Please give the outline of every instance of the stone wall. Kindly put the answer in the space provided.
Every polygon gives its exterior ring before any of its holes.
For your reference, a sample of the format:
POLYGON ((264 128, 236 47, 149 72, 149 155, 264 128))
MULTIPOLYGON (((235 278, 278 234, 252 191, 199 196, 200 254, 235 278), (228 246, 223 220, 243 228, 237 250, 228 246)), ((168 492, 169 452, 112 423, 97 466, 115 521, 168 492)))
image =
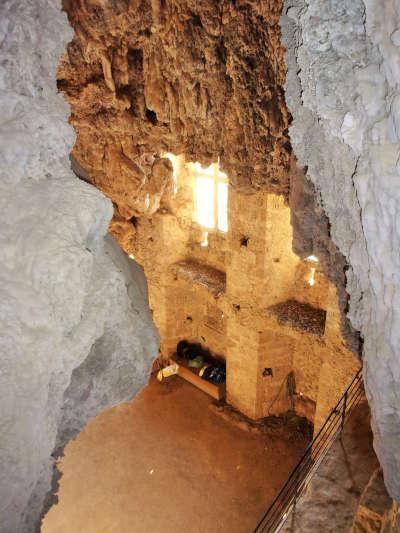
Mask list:
MULTIPOLYGON (((318 211, 327 213, 331 238, 345 256, 349 266, 347 273, 347 291, 350 295, 349 316, 354 327, 361 332, 364 342, 364 375, 367 394, 371 406, 375 448, 384 471, 385 481, 392 496, 400 500, 400 454, 398 445, 400 438, 400 405, 398 393, 400 381, 399 351, 400 267, 398 218, 400 196, 398 167, 400 143, 399 122, 400 80, 399 43, 400 12, 397 0, 378 1, 374 0, 286 0, 281 22, 284 41, 287 47, 286 60, 288 66, 286 89, 287 102, 294 119, 290 133, 295 154, 316 189, 318 211)), ((313 239, 317 242, 321 235, 316 232, 313 239)))
POLYGON ((98 190, 74 177, 69 167, 68 155, 74 140, 74 134, 68 123, 69 108, 57 91, 55 78, 59 55, 72 33, 65 15, 61 13, 59 3, 52 0, 5 0, 0 7, 1 62, 0 71, 0 104, 2 120, 0 128, 0 218, 0 340, 0 531, 6 533, 35 532, 44 506, 52 504, 51 495, 55 489, 54 455, 87 421, 102 409, 133 397, 146 382, 152 360, 157 355, 158 339, 148 310, 146 282, 141 269, 125 256, 111 237, 104 239, 112 213, 112 204, 98 190))
MULTIPOLYGON (((115 1, 112 6, 96 0, 77 3, 65 0, 63 4, 76 33, 59 65, 58 84, 72 106, 71 122, 78 133, 72 156, 75 170, 82 178, 95 184, 113 200, 115 211, 110 229, 126 251, 130 249, 144 267, 150 282, 150 297, 155 319, 162 333, 162 354, 166 358, 182 335, 206 342, 217 351, 229 353, 228 399, 252 417, 265 414, 271 396, 285 390, 284 383, 294 364, 298 364, 301 389, 308 390, 306 383, 315 377, 310 367, 318 368, 326 356, 316 355, 325 346, 297 337, 307 358, 288 356, 288 364, 282 363, 265 397, 262 363, 271 366, 273 358, 264 355, 268 342, 263 331, 278 328, 275 320, 269 327, 266 308, 291 297, 302 299, 308 267, 292 253, 292 233, 289 222, 290 212, 285 203, 289 198, 292 206, 293 164, 288 134, 289 115, 283 98, 284 68, 279 22, 282 3, 243 1, 232 3, 183 0, 173 2, 143 1, 139 10, 135 2, 115 1), (202 231, 191 223, 193 207, 190 177, 182 178, 177 196, 173 194, 173 169, 165 157, 166 151, 181 155, 188 161, 198 161, 207 165, 219 158, 221 167, 228 175, 231 186, 230 231, 226 239, 211 232, 208 247, 200 246, 202 231), (190 284, 171 270, 173 263, 194 260, 227 273, 227 291, 216 299, 204 289, 190 284), (206 325, 211 314, 214 324, 220 320, 222 333, 206 325), (251 235, 248 247, 239 244, 249 231, 251 235), (281 194, 283 199, 268 197, 268 193, 281 194), (161 302, 173 303, 169 310, 161 302)), ((328 279, 337 285, 342 317, 347 305, 343 270, 345 263, 331 244, 327 234, 328 247, 335 257, 328 279)), ((323 293, 330 294, 333 303, 338 297, 320 273, 318 287, 307 292, 318 308, 328 302, 323 293)), ((298 400, 309 414, 314 410, 318 386, 314 386, 312 402, 303 391, 298 400)), ((347 333, 344 319, 340 328, 348 345, 357 354, 359 344, 347 333)), ((293 336, 291 331, 286 345, 293 346, 293 336)), ((321 422, 328 403, 316 418, 321 422)), ((346 388, 340 378, 336 388, 346 388)), ((340 314, 332 311, 335 323, 340 314)), ((348 369, 341 373, 344 380, 348 369)))
POLYGON ((245 195, 233 187, 229 187, 228 218, 228 232, 208 231, 208 245, 204 246, 204 230, 194 220, 194 187, 193 178, 182 156, 175 163, 175 194, 172 189, 164 199, 162 208, 151 217, 136 218, 130 251, 144 268, 149 284, 150 303, 161 337, 161 355, 166 360, 174 353, 177 342, 183 339, 201 343, 215 354, 224 358, 227 365, 227 401, 250 417, 257 418, 277 414, 293 408, 314 422, 317 430, 360 366, 359 358, 350 351, 341 335, 341 316, 335 287, 325 276, 319 263, 300 259, 292 250, 292 232, 290 209, 281 196, 264 193, 245 195), (293 306, 298 310, 298 323, 282 323, 274 308, 293 306), (290 399, 287 390, 287 381, 292 372, 295 379, 295 395, 290 399), (213 281, 213 272, 226 274, 226 283, 221 287, 213 281), (315 312, 324 318, 317 331, 312 322, 315 312), (315 268, 315 285, 309 285, 311 268, 315 268), (272 368, 273 376, 263 376, 264 368, 272 368), (200 270, 204 279, 197 281, 200 270))

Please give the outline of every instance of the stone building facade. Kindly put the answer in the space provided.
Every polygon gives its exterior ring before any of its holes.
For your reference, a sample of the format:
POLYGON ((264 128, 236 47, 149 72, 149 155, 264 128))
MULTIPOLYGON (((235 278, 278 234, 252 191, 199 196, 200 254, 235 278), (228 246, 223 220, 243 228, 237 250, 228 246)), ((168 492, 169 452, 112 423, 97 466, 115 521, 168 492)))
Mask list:
POLYGON ((227 367, 227 401, 253 420, 279 414, 293 408, 319 427, 359 367, 359 358, 347 348, 340 331, 340 315, 335 287, 328 281, 314 256, 303 261, 292 250, 292 227, 290 221, 290 209, 283 196, 265 193, 244 194, 229 185, 228 216, 228 231, 208 230, 195 221, 195 175, 182 156, 173 158, 175 182, 159 211, 150 218, 137 218, 128 251, 144 268, 149 285, 150 305, 161 336, 161 359, 168 360, 182 339, 200 343, 216 355, 225 358, 227 367))

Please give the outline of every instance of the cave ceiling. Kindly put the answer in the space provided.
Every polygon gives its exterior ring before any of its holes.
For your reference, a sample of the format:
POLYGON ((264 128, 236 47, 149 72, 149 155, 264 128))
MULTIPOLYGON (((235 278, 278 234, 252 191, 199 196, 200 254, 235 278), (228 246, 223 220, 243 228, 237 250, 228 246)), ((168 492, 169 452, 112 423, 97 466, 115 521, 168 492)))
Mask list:
POLYGON ((113 0, 64 0, 63 6, 76 33, 60 62, 58 73, 58 86, 71 105, 71 122, 77 134, 76 143, 71 155, 81 176, 99 188, 112 199, 120 217, 127 219, 149 213, 149 197, 162 196, 171 185, 171 164, 161 156, 166 152, 185 155, 186 159, 208 164, 220 158, 220 166, 228 175, 232 185, 246 193, 261 189, 287 196, 290 153, 288 126, 290 117, 286 108, 283 87, 285 77, 284 50, 280 43, 279 19, 282 6, 280 0, 217 2, 210 0, 113 0))

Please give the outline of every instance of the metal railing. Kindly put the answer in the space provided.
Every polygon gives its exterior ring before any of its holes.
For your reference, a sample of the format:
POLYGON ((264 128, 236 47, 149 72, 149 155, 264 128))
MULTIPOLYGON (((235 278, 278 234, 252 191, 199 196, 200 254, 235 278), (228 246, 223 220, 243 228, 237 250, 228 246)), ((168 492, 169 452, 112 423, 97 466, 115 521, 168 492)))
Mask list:
POLYGON ((296 505, 299 498, 307 486, 310 480, 331 447, 341 433, 345 423, 364 394, 361 368, 360 369, 314 438, 282 488, 255 529, 254 533, 266 532, 273 533, 280 531, 289 515, 296 505))

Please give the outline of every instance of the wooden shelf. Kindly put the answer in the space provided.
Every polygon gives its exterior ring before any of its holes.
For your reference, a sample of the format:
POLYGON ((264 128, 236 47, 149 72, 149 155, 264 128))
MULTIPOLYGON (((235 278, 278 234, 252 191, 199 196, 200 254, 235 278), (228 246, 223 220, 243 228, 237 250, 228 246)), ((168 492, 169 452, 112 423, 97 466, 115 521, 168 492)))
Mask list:
POLYGON ((198 369, 189 368, 187 362, 183 360, 175 358, 171 358, 171 363, 177 363, 179 367, 178 372, 178 376, 179 376, 198 388, 215 399, 220 400, 224 399, 226 394, 226 387, 225 383, 217 385, 203 379, 198 375, 198 369))

